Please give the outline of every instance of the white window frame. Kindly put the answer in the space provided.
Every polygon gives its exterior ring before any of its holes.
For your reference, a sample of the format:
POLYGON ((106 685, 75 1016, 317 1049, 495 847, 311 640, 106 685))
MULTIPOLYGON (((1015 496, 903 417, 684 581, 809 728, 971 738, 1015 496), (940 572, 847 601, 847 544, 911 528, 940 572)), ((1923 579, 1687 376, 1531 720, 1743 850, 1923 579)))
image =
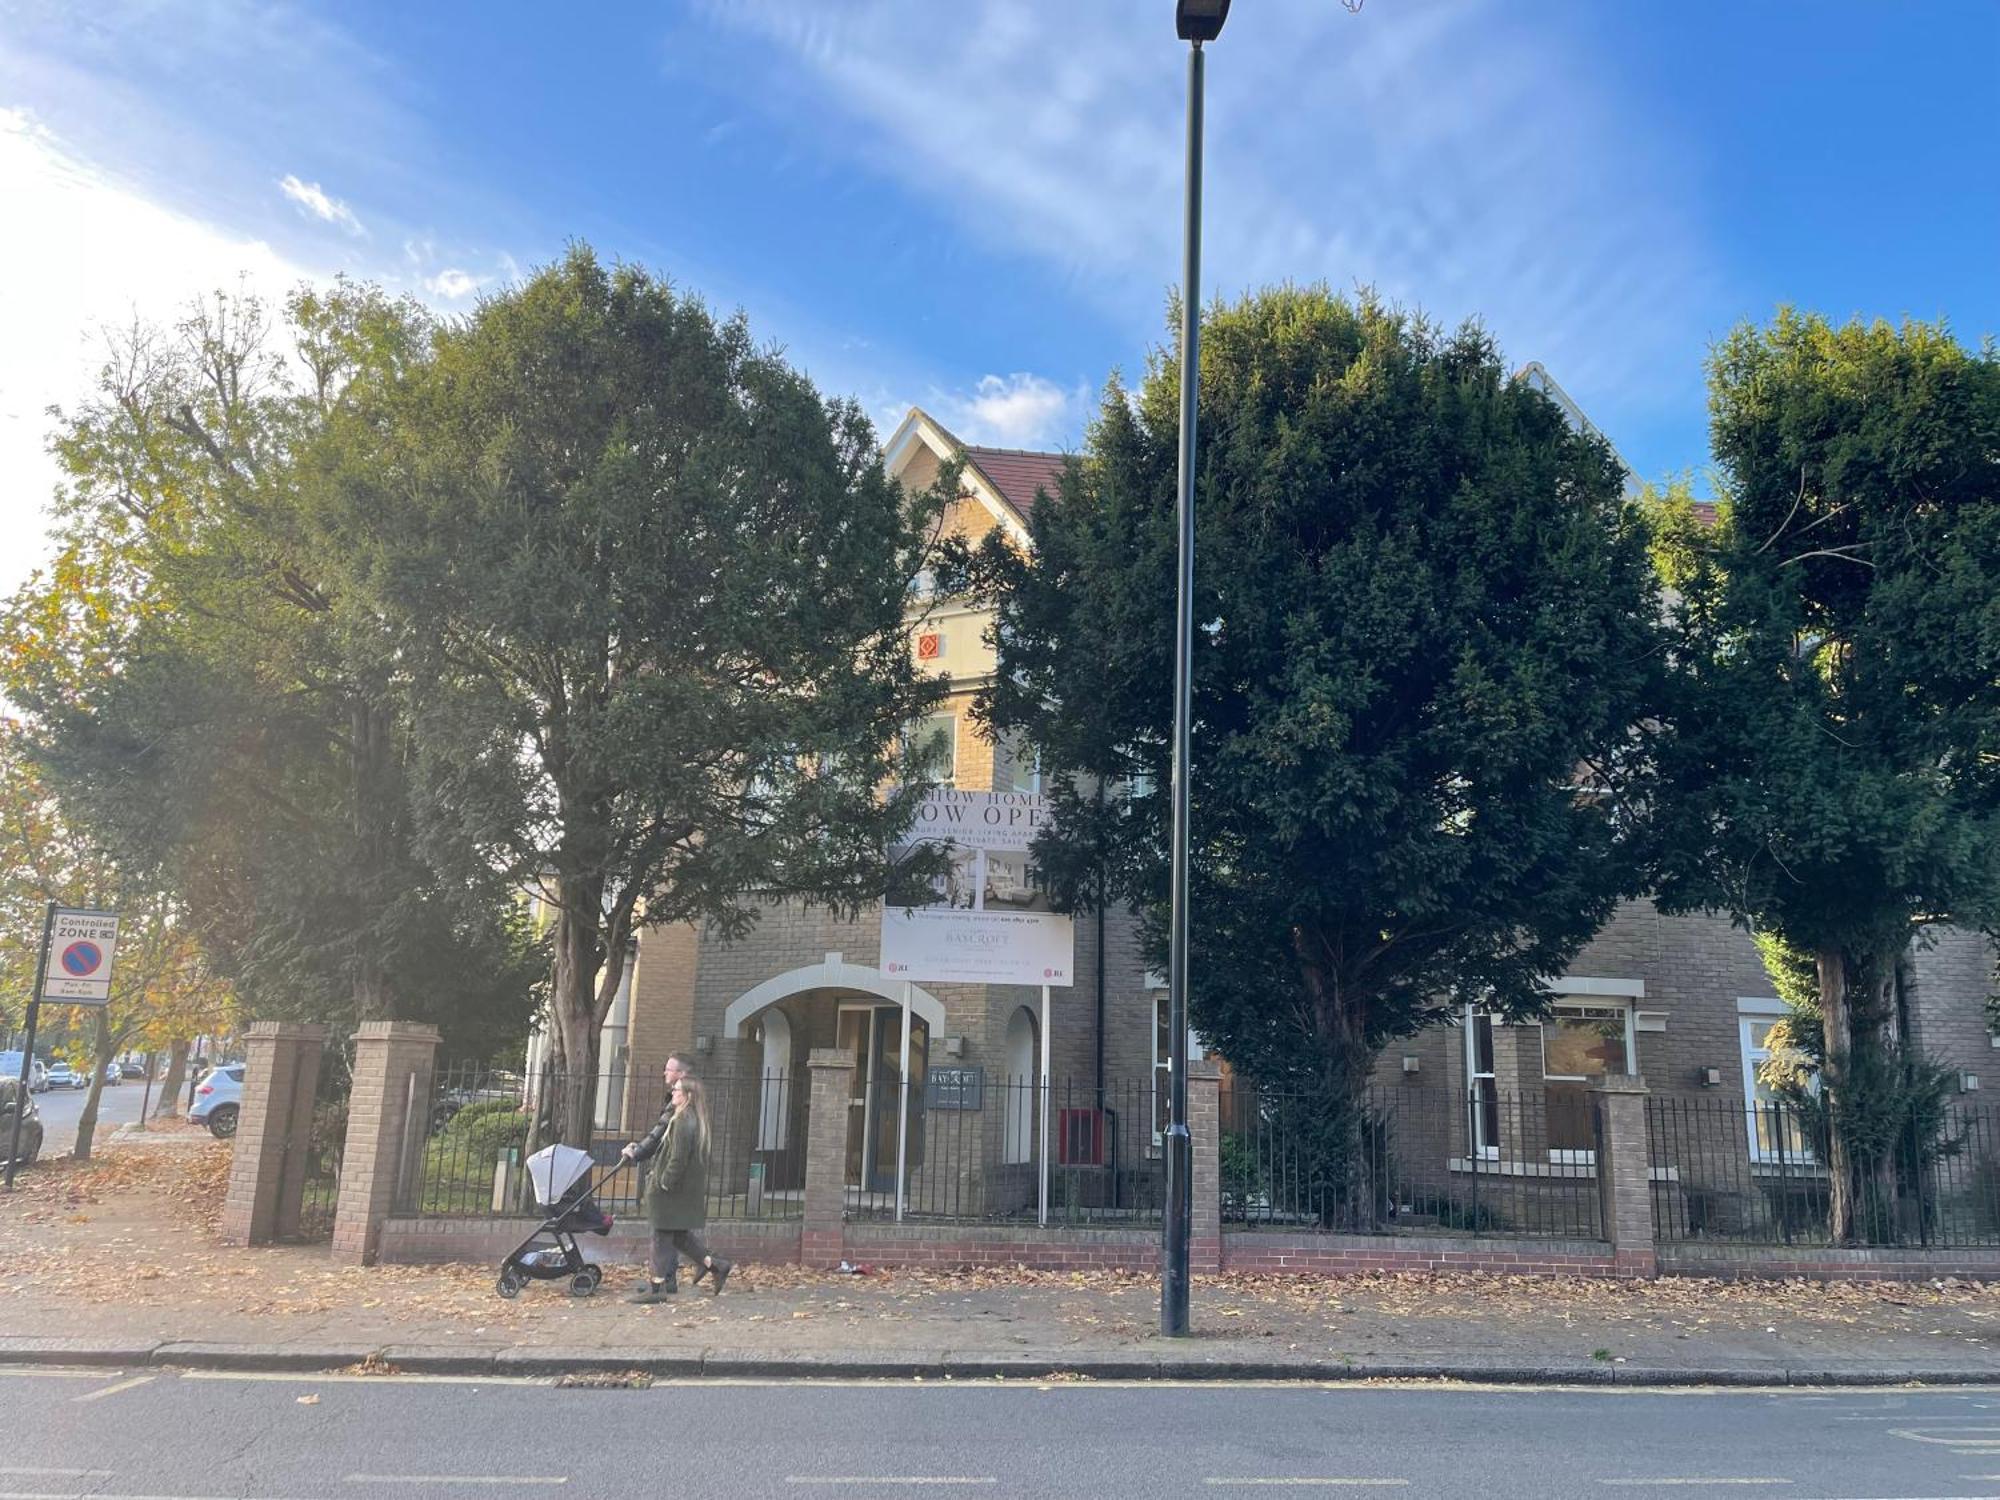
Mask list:
POLYGON ((1482 1071, 1479 1067, 1476 1028, 1482 1020, 1487 1023, 1495 1041, 1495 1066, 1497 1070, 1497 1029, 1502 1023, 1499 1017, 1468 1002, 1465 1008, 1464 1037, 1467 1086, 1465 1093, 1468 1110, 1469 1142, 1473 1156, 1480 1160, 1495 1161, 1499 1160, 1499 1143, 1483 1141, 1483 1116, 1477 1105, 1478 1082, 1483 1079, 1492 1082, 1497 1100, 1497 1072, 1493 1070, 1482 1071))
MULTIPOLYGON (((1551 1018, 1563 1011, 1619 1011, 1623 1017, 1626 1068, 1628 1072, 1637 1071, 1636 999, 1619 996, 1577 993, 1559 990, 1549 1009, 1551 1018)), ((1596 1158, 1595 1150, 1573 1150, 1550 1147, 1546 1153, 1551 1164, 1595 1166, 1596 1158)), ((1546 1025, 1537 1021, 1537 1029, 1541 1032, 1542 1078, 1544 1085, 1553 1082, 1589 1082, 1594 1075, 1557 1075, 1549 1073, 1546 1046, 1546 1025)))
POLYGON ((940 712, 927 715, 912 724, 908 732, 911 744, 920 748, 929 736, 931 726, 939 726, 943 728, 947 752, 941 772, 933 771, 927 778, 925 784, 949 789, 956 787, 958 763, 957 748, 958 715, 950 712, 940 712))
POLYGON ((1760 1144, 1757 1126, 1760 1104, 1756 1092, 1756 1071, 1758 1063, 1770 1057, 1769 1047, 1755 1045, 1752 1040, 1752 1028, 1782 1019, 1790 1012, 1782 1001, 1771 997, 1739 997, 1737 1004, 1739 1045, 1746 1124, 1746 1141, 1750 1160, 1756 1164, 1786 1163, 1807 1166, 1816 1164, 1811 1148, 1801 1140, 1794 1149, 1788 1145, 1784 1150, 1766 1149, 1760 1144))

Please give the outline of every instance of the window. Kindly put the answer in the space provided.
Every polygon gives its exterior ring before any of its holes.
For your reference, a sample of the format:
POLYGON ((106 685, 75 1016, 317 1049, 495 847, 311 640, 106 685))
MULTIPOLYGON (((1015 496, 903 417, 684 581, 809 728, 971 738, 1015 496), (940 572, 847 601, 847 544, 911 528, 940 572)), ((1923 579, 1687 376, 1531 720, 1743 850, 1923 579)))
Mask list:
POLYGON ((933 714, 915 722, 906 733, 906 742, 918 763, 918 774, 926 783, 948 787, 955 786, 956 768, 956 716, 951 714, 933 714))
POLYGON ((996 789, 1003 791, 1038 794, 1043 790, 1040 751, 1027 745, 1018 735, 1007 741, 1003 779, 996 789))
POLYGON ((1499 1152, 1499 1105, 1495 1067, 1494 1018, 1490 1013, 1478 1012, 1468 1005, 1465 1025, 1468 1085, 1467 1102, 1469 1132, 1475 1157, 1497 1159, 1499 1152))
POLYGON ((1620 1003, 1559 1001, 1542 1024, 1548 1156, 1553 1163, 1588 1163, 1595 1162, 1595 1119, 1589 1092, 1591 1082, 1606 1075, 1632 1073, 1635 1050, 1632 1007, 1620 1003))
POLYGON ((1762 1067, 1773 1055, 1770 1032, 1785 1013, 1782 1001, 1753 999, 1739 1001, 1739 1032, 1750 1157, 1755 1162, 1812 1162, 1812 1157, 1795 1114, 1785 1108, 1779 1095, 1759 1078, 1762 1067))

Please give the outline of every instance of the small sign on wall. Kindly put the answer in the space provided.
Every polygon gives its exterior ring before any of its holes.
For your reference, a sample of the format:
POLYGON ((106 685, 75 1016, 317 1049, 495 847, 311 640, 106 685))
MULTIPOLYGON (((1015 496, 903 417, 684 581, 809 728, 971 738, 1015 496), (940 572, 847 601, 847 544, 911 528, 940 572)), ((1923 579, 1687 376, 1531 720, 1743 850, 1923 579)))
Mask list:
POLYGON ((983 1067, 932 1067, 927 1071, 926 1108, 932 1110, 979 1111, 983 1106, 983 1067))

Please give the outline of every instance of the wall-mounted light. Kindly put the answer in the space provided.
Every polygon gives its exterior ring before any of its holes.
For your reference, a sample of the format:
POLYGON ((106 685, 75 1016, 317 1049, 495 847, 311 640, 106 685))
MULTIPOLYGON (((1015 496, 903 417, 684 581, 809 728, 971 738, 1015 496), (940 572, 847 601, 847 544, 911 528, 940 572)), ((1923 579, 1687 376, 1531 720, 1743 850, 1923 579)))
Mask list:
POLYGON ((1958 1083, 1959 1092, 1968 1093, 1978 1091, 1980 1084, 1978 1075, 1969 1072, 1959 1074, 1958 1083))
POLYGON ((700 1034, 695 1037, 695 1051, 699 1054, 705 1054, 711 1051, 712 1043, 712 1037, 706 1034, 700 1034))
POLYGON ((1415 1055, 1402 1055, 1401 1062, 1402 1072, 1406 1075, 1417 1075, 1420 1071, 1420 1058, 1415 1055))
POLYGON ((1699 1070, 1698 1075, 1702 1087, 1719 1087, 1722 1082, 1722 1070, 1716 1067, 1704 1067, 1699 1070))
POLYGON ((962 1056, 964 1048, 964 1039, 960 1036, 946 1036, 943 1040, 943 1048, 946 1055, 956 1058, 962 1056))

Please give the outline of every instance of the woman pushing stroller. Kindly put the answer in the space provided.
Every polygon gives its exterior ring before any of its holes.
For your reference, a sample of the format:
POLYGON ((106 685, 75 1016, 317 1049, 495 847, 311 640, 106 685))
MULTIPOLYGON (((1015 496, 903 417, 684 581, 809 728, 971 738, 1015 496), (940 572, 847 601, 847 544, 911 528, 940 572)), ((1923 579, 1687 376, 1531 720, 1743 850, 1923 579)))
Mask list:
POLYGON ((683 1254, 695 1265, 692 1285, 712 1276, 713 1291, 720 1295, 732 1269, 730 1261, 710 1254, 698 1234, 705 1225, 710 1132, 709 1114, 703 1086, 687 1072, 678 1057, 669 1060, 665 1076, 670 1088, 668 1107, 644 1140, 624 1146, 621 1155, 639 1164, 658 1157, 658 1165, 646 1174, 643 1201, 652 1230, 649 1284, 626 1299, 635 1304, 654 1304, 678 1292, 678 1261, 683 1254))

